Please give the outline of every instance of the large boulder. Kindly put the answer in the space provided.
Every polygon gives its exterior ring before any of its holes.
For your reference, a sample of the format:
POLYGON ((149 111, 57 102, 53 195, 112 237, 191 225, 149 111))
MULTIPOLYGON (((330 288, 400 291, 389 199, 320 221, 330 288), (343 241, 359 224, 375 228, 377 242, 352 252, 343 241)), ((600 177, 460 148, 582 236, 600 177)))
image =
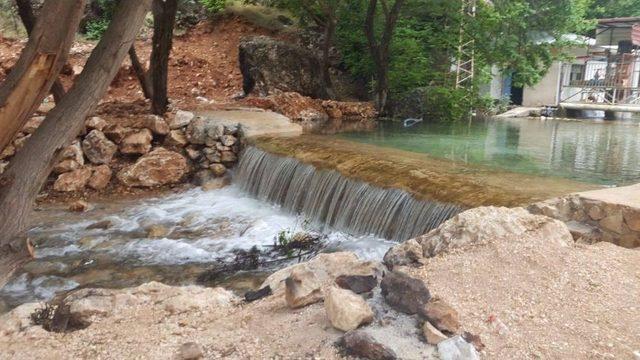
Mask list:
POLYGON ((68 146, 61 152, 60 156, 60 160, 53 169, 54 174, 60 174, 78 169, 85 164, 84 159, 83 152, 80 145, 79 141, 75 141, 75 142, 68 146))
POLYGON ((568 246, 574 242, 572 236, 566 225, 560 221, 544 216, 532 214, 522 208, 488 207, 479 207, 461 213, 444 223, 439 227, 424 235, 396 246, 387 253, 384 259, 385 263, 391 266, 398 265, 410 265, 422 263, 421 257, 429 258, 454 249, 487 244, 492 242, 509 241, 514 238, 546 239, 547 243, 563 246, 568 246), (416 243, 420 245, 423 254, 416 254, 416 243))
POLYGON ((322 286, 313 272, 307 269, 299 268, 293 271, 285 280, 286 289, 285 294, 285 298, 287 305, 291 308, 300 308, 320 301, 323 299, 322 286))
POLYGON ((64 192, 74 192, 83 190, 87 184, 92 174, 92 169, 84 167, 79 169, 64 173, 59 176, 55 182, 53 186, 54 190, 64 192))
POLYGON ((393 350, 381 343, 365 332, 356 330, 357 331, 351 331, 345 334, 339 341, 339 346, 343 348, 347 354, 360 358, 374 360, 394 360, 399 358, 393 350))
POLYGON ((163 136, 169 134, 170 128, 166 121, 162 117, 155 115, 149 115, 145 120, 145 127, 155 134, 163 136))
POLYGON ((108 139, 105 134, 98 130, 92 130, 84 139, 82 142, 82 148, 87 158, 94 164, 109 164, 117 150, 117 145, 108 139))
POLYGON ((112 177, 112 170, 106 165, 100 165, 93 168, 92 171, 93 171, 87 185, 95 190, 101 190, 107 187, 112 177))
POLYGON ((327 289, 324 302, 327 315, 333 327, 346 332, 356 329, 362 325, 367 324, 373 321, 374 315, 373 311, 361 296, 351 291, 332 286, 327 289))
POLYGON ((393 308, 404 313, 411 314, 422 314, 427 304, 431 298, 431 294, 422 280, 412 277, 402 272, 397 271, 393 271, 386 274, 381 283, 382 294, 389 305, 393 308))
POLYGON ((158 148, 138 159, 136 163, 123 169, 118 173, 117 178, 125 185, 131 187, 148 187, 178 183, 189 171, 189 166, 186 159, 181 154, 161 148, 158 148))
POLYGON ((103 131, 108 125, 108 123, 103 119, 99 117, 91 117, 85 121, 85 127, 89 130, 94 130, 103 131))
POLYGON ((439 330, 447 333, 454 334, 459 332, 461 328, 458 312, 444 300, 438 297, 433 297, 426 305, 422 314, 428 321, 439 330))
POLYGON ((218 121, 213 119, 198 117, 190 122, 186 129, 186 137, 189 143, 200 145, 214 146, 225 133, 225 127, 218 121))
POLYGON ((101 318, 111 316, 136 306, 148 306, 152 304, 159 304, 167 312, 173 314, 191 311, 209 311, 219 308, 232 307, 239 299, 229 291, 222 288, 210 288, 195 286, 174 287, 155 282, 151 282, 134 288, 122 289, 94 289, 88 288, 75 291, 66 296, 64 301, 70 308, 70 315, 74 322, 88 325, 101 318))
POLYGON ((367 293, 373 290, 378 285, 378 281, 376 277, 372 275, 342 275, 336 278, 335 283, 341 288, 350 290, 358 294, 367 293))
POLYGON ((122 154, 135 155, 142 155, 147 153, 151 150, 153 137, 151 130, 144 128, 146 129, 141 129, 128 135, 121 141, 120 146, 120 151, 122 154))
POLYGON ((270 286, 274 293, 282 292, 285 287, 285 279, 289 277, 294 270, 301 269, 312 271, 323 287, 333 284, 336 278, 342 275, 370 275, 379 276, 382 272, 380 264, 376 262, 366 261, 361 261, 353 252, 337 252, 335 253, 320 254, 306 263, 296 264, 280 270, 274 273, 267 278, 260 287, 270 286))
POLYGON ((170 129, 175 130, 188 126, 194 118, 196 116, 191 112, 180 110, 178 110, 175 115, 173 119, 170 121, 169 125, 170 129))
POLYGON ((185 133, 181 130, 171 130, 167 136, 166 137, 164 143, 165 146, 170 147, 175 147, 180 148, 185 147, 188 143, 185 133))
POLYGON ((276 91, 291 92, 297 92, 303 95, 315 98, 327 98, 327 93, 322 78, 322 68, 320 59, 312 52, 292 44, 274 39, 266 36, 255 36, 241 39, 239 47, 239 58, 241 71, 243 75, 243 88, 246 95, 255 92, 261 95, 268 95, 276 91))

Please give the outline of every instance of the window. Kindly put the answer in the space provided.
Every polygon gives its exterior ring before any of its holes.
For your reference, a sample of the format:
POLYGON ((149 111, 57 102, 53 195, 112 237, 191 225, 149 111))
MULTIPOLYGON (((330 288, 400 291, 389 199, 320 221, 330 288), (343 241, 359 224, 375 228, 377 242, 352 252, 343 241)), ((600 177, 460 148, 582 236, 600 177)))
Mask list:
POLYGON ((571 66, 570 79, 570 84, 574 84, 575 82, 579 82, 584 81, 585 71, 586 66, 583 64, 572 64, 571 66))

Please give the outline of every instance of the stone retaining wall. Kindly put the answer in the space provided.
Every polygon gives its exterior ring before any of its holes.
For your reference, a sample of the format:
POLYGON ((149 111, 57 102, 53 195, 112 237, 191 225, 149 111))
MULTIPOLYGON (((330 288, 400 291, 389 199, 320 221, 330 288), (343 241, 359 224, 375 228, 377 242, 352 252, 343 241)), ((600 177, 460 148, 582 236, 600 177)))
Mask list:
POLYGON ((635 248, 640 247, 640 208, 619 203, 590 198, 579 194, 574 194, 533 204, 527 209, 534 214, 542 214, 565 222, 569 228, 576 242, 587 243, 591 244, 602 241, 609 242, 627 248, 635 248))
MULTIPOLYGON (((220 120, 197 116, 190 112, 179 111, 168 114, 165 118, 152 115, 131 116, 125 124, 118 118, 91 117, 86 120, 85 129, 72 144, 65 148, 51 175, 52 189, 57 192, 82 192, 86 190, 105 191, 111 186, 136 187, 146 188, 177 184, 193 179, 199 186, 213 179, 224 177, 229 169, 237 164, 241 140, 241 132, 237 123, 224 123, 220 120)), ((45 119, 43 115, 31 119, 12 143, 0 152, 0 175, 16 154, 45 119)))

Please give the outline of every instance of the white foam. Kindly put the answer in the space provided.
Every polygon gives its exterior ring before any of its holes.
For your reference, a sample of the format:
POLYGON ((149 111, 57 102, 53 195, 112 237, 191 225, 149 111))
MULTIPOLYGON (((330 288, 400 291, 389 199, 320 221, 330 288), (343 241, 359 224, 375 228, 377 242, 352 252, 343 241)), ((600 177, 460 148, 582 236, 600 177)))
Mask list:
MULTIPOLYGON (((86 230, 87 226, 96 221, 84 221, 57 225, 55 231, 51 229, 42 230, 56 240, 55 245, 48 247, 46 239, 38 250, 38 258, 55 257, 94 251, 108 252, 114 259, 152 265, 174 265, 211 262, 235 249, 247 250, 255 246, 263 249, 272 244, 281 230, 301 231, 304 219, 287 214, 275 206, 250 198, 233 185, 222 189, 211 191, 196 189, 164 198, 144 201, 118 213, 106 213, 101 219, 111 220, 111 228, 86 230), (145 229, 152 225, 160 225, 171 231, 166 237, 158 239, 147 238, 145 229), (80 245, 79 240, 87 237, 91 238, 80 245), (95 248, 100 243, 100 249, 95 248)), ((370 236, 352 236, 329 229, 326 233, 330 247, 350 250, 367 259, 380 259, 393 243, 370 236)))
POLYGON ((31 279, 29 275, 24 273, 7 284, 0 291, 0 296, 12 299, 19 299, 23 302, 29 301, 48 300, 52 298, 57 292, 71 290, 79 286, 77 282, 57 276, 43 276, 31 279))

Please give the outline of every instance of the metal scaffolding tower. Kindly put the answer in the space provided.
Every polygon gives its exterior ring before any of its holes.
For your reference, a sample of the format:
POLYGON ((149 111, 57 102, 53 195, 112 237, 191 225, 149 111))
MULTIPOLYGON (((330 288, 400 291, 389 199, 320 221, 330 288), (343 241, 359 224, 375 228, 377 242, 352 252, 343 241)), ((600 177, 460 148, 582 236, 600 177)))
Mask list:
POLYGON ((475 71, 475 42, 473 38, 467 31, 466 26, 476 15, 476 8, 477 0, 462 0, 461 3, 462 3, 460 13, 461 16, 459 41, 456 62, 456 88, 462 88, 471 86, 473 83, 475 71))

